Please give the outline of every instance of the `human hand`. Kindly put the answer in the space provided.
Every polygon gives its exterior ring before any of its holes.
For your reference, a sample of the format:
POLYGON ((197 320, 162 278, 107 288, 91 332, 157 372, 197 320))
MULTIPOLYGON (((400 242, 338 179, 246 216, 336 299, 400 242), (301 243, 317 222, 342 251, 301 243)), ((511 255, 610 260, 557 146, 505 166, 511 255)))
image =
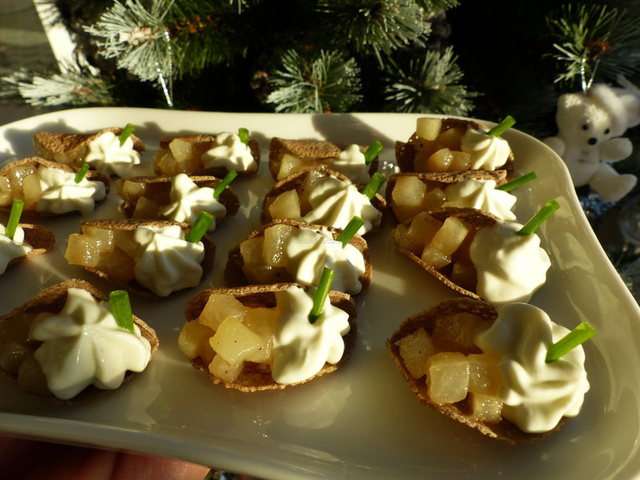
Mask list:
POLYGON ((177 460, 136 454, 57 444, 38 441, 0 437, 0 471, 3 477, 18 480, 156 480, 203 480, 209 471, 207 467, 177 460))

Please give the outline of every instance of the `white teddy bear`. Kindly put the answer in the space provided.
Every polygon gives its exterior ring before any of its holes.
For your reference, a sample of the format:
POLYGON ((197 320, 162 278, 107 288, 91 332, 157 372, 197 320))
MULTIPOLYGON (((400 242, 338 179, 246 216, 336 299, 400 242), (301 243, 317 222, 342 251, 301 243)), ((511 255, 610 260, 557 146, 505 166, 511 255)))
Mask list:
POLYGON ((632 85, 627 88, 613 88, 603 83, 594 86, 586 93, 571 93, 561 95, 558 100, 558 109, 556 119, 559 132, 557 136, 547 138, 543 141, 554 150, 567 164, 575 188, 588 184, 608 202, 618 201, 633 189, 637 181, 636 176, 631 174, 620 174, 607 162, 617 162, 630 156, 633 148, 630 139, 621 137, 627 129, 640 124, 640 92, 632 85))

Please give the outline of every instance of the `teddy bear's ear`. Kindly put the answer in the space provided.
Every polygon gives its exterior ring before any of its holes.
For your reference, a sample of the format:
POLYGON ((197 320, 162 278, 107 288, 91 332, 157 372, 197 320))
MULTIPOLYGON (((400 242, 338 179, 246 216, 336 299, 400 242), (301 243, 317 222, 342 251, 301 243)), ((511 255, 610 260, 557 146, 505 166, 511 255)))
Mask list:
POLYGON ((593 86, 589 92, 589 97, 596 105, 609 114, 611 121, 612 136, 622 136, 629 126, 629 113, 626 106, 613 88, 605 84, 598 84, 593 86))
POLYGON ((567 125, 567 122, 574 122, 584 115, 584 106, 586 102, 586 97, 580 93, 567 93, 559 96, 557 110, 556 118, 558 126, 561 127, 567 125))

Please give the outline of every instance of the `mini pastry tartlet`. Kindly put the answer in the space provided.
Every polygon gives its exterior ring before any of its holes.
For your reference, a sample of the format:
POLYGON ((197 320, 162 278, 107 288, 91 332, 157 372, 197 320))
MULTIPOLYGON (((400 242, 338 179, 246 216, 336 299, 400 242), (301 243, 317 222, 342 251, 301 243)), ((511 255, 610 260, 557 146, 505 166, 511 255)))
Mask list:
POLYGON ((527 234, 518 233, 524 225, 510 221, 503 221, 489 213, 471 208, 446 207, 427 213, 420 213, 408 221, 395 227, 392 233, 395 247, 440 281, 457 292, 475 299, 481 299, 496 305, 514 302, 526 302, 545 283, 547 271, 551 264, 548 254, 540 245, 540 239, 535 233, 527 234))
POLYGON ((507 179, 512 180, 514 172, 514 156, 507 142, 500 137, 486 134, 490 130, 474 121, 452 118, 425 118, 417 119, 416 130, 407 142, 397 141, 395 146, 396 160, 401 172, 433 172, 475 170, 507 170, 507 179))
POLYGON ((215 244, 208 235, 203 235, 201 242, 189 242, 184 238, 189 231, 189 225, 182 223, 159 220, 152 221, 124 219, 122 220, 93 220, 80 222, 80 233, 70 235, 65 257, 70 265, 78 265, 90 272, 115 284, 128 291, 137 295, 154 298, 165 298, 184 289, 197 286, 212 267, 215 255, 215 244))
POLYGON ((229 251, 224 276, 226 285, 234 287, 255 284, 266 284, 288 282, 293 282, 311 286, 318 286, 323 269, 326 265, 335 272, 332 289, 348 293, 354 298, 366 292, 371 281, 372 271, 369 250, 365 239, 358 235, 353 236, 346 246, 336 240, 341 230, 325 226, 308 224, 291 220, 279 220, 262 226, 253 232, 229 251))
POLYGON ((10 211, 14 199, 24 200, 24 216, 50 216, 78 212, 86 215, 93 211, 97 203, 105 199, 110 187, 110 178, 106 175, 93 170, 88 170, 79 183, 74 180, 78 170, 66 165, 39 157, 31 157, 11 162, 0 170, 0 210, 10 211))
POLYGON ((361 218, 366 222, 357 233, 361 235, 381 227, 387 204, 383 197, 377 193, 370 199, 363 195, 355 184, 342 174, 325 169, 306 170, 290 176, 276 183, 266 194, 262 205, 261 220, 263 224, 282 219, 289 219, 343 229, 355 215, 361 218))
POLYGON ((145 147, 141 140, 131 132, 124 142, 119 141, 124 129, 116 127, 110 127, 91 134, 78 133, 38 132, 33 136, 33 142, 36 154, 46 159, 68 165, 77 169, 81 168, 84 163, 89 163, 91 168, 102 172, 108 175, 115 174, 119 176, 132 175, 131 168, 141 163, 140 157, 145 151, 145 147))
POLYGON ((578 415, 589 386, 584 368, 585 355, 581 345, 555 362, 546 361, 547 349, 566 335, 568 330, 552 322, 545 312, 529 304, 516 303, 497 308, 480 301, 461 298, 448 300, 406 319, 386 343, 392 359, 420 402, 492 438, 503 440, 513 444, 540 439, 560 429, 567 419, 578 415))
POLYGON ((223 177, 230 171, 235 171, 241 175, 252 174, 258 171, 260 163, 260 150, 259 141, 249 137, 247 144, 242 143, 238 135, 227 132, 223 132, 216 135, 209 134, 180 135, 160 138, 160 149, 154 155, 154 170, 157 175, 172 176, 182 172, 191 175, 212 175, 219 178, 223 177))
POLYGON ((312 301, 308 288, 297 284, 284 283, 233 288, 216 288, 202 291, 188 302, 185 312, 186 322, 178 338, 179 348, 190 360, 194 367, 210 375, 213 384, 246 392, 281 389, 310 381, 320 376, 334 372, 345 363, 355 345, 357 333, 355 304, 348 295, 341 292, 330 291, 321 317, 313 325, 307 320, 312 301), (294 341, 296 330, 307 336, 294 341))
MULTIPOLYGON (((88 309, 84 307, 74 309, 66 307, 71 290, 81 300, 89 300, 92 308, 103 305, 108 299, 97 289, 85 281, 72 279, 45 289, 30 300, 0 318, 0 370, 26 391, 68 403, 80 403, 102 395, 124 383, 129 382, 140 368, 144 368, 157 349, 159 344, 155 331, 139 318, 133 315, 135 334, 120 328, 109 318, 108 309, 100 314, 100 318, 93 318, 82 328, 80 321, 66 322, 67 327, 46 326, 46 322, 55 321, 57 316, 77 313, 88 309), (111 366, 124 369, 118 373, 121 378, 100 379, 100 372, 92 381, 88 359, 81 356, 75 362, 68 362, 60 371, 70 368, 78 377, 77 381, 67 379, 57 380, 47 375, 43 369, 55 370, 54 361, 49 355, 54 350, 59 358, 64 358, 65 352, 56 350, 60 347, 78 348, 78 342, 70 342, 71 338, 79 335, 82 340, 100 344, 102 353, 92 359, 98 363, 100 355, 104 354, 115 363, 111 366), (109 349, 105 332, 124 338, 128 353, 121 355, 109 349), (131 348, 141 353, 142 361, 131 363, 131 348), (95 338, 92 333, 99 324, 100 331, 95 338), (46 340, 35 340, 31 335, 46 337, 46 340), (79 361, 83 361, 81 369, 72 367, 79 361), (127 369, 134 363, 138 363, 134 370, 127 369), (56 337, 65 331, 64 337, 56 337), (51 391, 50 384, 56 394, 51 391)), ((105 372, 109 370, 108 360, 100 369, 105 372)), ((64 325, 64 317, 59 317, 64 325)))
POLYGON ((364 152, 367 148, 354 144, 346 145, 339 145, 329 141, 305 140, 293 140, 273 137, 269 145, 269 167, 272 177, 276 180, 281 180, 295 173, 309 169, 325 168, 342 173, 356 184, 366 184, 377 168, 378 161, 377 157, 367 165, 365 161, 364 152))
POLYGON ((229 186, 225 188, 215 200, 212 192, 222 181, 214 176, 188 176, 183 173, 172 177, 126 177, 118 180, 116 184, 116 192, 123 201, 120 208, 127 218, 148 219, 166 219, 187 223, 191 225, 201 210, 209 211, 215 218, 214 229, 216 224, 237 214, 240 204, 238 197, 229 186), (208 190, 202 192, 203 187, 208 190))
POLYGON ((55 235, 50 230, 43 226, 32 224, 19 223, 13 238, 7 237, 5 225, 0 224, 0 275, 4 274, 8 268, 21 261, 36 255, 42 254, 51 250, 55 242, 55 235))
MULTIPOLYGON (((484 188, 492 190, 496 186, 506 183, 506 171, 466 171, 426 173, 407 172, 393 175, 389 177, 386 187, 386 197, 391 215, 398 223, 403 223, 421 212, 427 212, 439 209, 445 206, 468 207, 476 208, 485 207, 482 197, 484 188)), ((509 194, 505 192, 498 194, 513 199, 507 210, 508 212, 516 199, 509 194)), ((489 212, 497 214, 495 210, 489 212)))

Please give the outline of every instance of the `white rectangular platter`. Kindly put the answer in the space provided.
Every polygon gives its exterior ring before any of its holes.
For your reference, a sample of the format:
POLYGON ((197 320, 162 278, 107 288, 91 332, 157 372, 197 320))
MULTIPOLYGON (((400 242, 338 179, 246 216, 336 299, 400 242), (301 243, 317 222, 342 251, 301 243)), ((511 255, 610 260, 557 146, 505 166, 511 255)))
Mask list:
MULTIPOLYGON (((37 131, 86 132, 133 123, 148 149, 144 159, 151 160, 160 136, 189 133, 216 133, 246 127, 261 141, 263 162, 258 177, 239 179, 231 186, 244 204, 239 214, 211 234, 217 246, 215 270, 198 287, 163 302, 132 298, 134 312, 157 330, 161 347, 148 369, 127 386, 82 406, 65 406, 21 392, 6 379, 0 379, 0 433, 168 456, 268 479, 323 478, 409 479, 474 478, 629 479, 640 475, 640 310, 601 248, 585 218, 562 161, 542 143, 514 129, 504 134, 515 154, 517 173, 537 172, 538 180, 518 190, 517 216, 523 223, 545 202, 554 197, 562 207, 543 226, 539 235, 552 260, 547 282, 531 300, 568 329, 588 320, 599 334, 585 345, 590 386, 581 414, 553 436, 533 444, 510 446, 487 438, 419 404, 390 360, 384 342, 405 318, 455 295, 393 248, 388 227, 368 237, 374 270, 371 288, 358 303, 359 338, 353 355, 342 370, 304 385, 282 391, 247 394, 213 386, 206 375, 193 369, 176 345, 185 303, 201 289, 220 286, 228 249, 258 227, 258 210, 263 196, 273 183, 266 167, 268 141, 274 136, 366 144, 378 138, 385 146, 380 160, 393 164, 395 140, 406 141, 415 129, 415 114, 336 114, 312 115, 237 114, 118 108, 88 108, 49 113, 0 127, 0 163, 33 155, 31 136, 37 131)), ((55 250, 13 267, 0 277, 0 316, 25 302, 42 288, 73 277, 87 279, 107 293, 112 287, 66 262, 63 256, 69 234, 79 231, 80 214, 41 222, 57 233, 55 250)), ((113 189, 108 200, 97 208, 91 218, 121 218, 113 189)))

